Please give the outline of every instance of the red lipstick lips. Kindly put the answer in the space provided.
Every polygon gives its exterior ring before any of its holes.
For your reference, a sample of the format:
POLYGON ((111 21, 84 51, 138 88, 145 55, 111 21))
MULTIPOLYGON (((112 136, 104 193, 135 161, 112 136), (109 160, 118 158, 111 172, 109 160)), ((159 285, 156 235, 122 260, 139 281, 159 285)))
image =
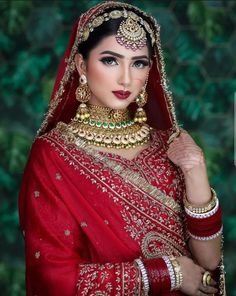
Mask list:
POLYGON ((118 91, 112 91, 112 92, 117 98, 122 99, 126 99, 130 96, 131 92, 127 91, 120 90, 118 91))

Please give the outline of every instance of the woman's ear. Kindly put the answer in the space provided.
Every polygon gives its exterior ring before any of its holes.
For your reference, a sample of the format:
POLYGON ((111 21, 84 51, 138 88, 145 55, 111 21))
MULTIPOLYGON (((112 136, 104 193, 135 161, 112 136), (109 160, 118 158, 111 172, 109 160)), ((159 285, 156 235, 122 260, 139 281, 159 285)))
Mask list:
POLYGON ((86 65, 82 55, 78 53, 75 56, 75 64, 78 72, 81 77, 82 74, 86 75, 86 65))

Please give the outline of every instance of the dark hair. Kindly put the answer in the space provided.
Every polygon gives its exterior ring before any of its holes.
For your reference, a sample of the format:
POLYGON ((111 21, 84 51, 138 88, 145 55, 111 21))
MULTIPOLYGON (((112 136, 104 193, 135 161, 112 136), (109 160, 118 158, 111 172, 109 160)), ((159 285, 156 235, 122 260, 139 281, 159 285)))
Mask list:
MULTIPOLYGON (((78 50, 85 60, 87 60, 89 56, 90 51, 94 48, 101 42, 103 38, 116 34, 118 30, 120 23, 124 20, 123 16, 122 18, 116 19, 111 19, 108 21, 104 21, 103 24, 98 27, 93 30, 95 31, 90 32, 89 38, 78 46, 78 50)), ((149 53, 150 59, 153 54, 153 49, 151 44, 151 40, 150 36, 148 32, 146 32, 147 38, 147 45, 149 53)))

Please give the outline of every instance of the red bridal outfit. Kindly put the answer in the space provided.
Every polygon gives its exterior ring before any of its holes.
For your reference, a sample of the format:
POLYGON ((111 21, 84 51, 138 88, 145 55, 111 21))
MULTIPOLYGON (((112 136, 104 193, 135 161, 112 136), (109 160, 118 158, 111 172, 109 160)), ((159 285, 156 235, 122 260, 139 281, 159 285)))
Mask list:
MULTIPOLYGON (((190 256, 186 241, 182 202, 184 183, 180 170, 169 161, 166 154, 169 138, 178 130, 173 107, 171 95, 167 88, 163 60, 160 48, 159 27, 154 20, 136 8, 122 3, 105 2, 93 8, 79 18, 74 27, 68 47, 61 62, 47 114, 32 148, 25 170, 19 200, 20 222, 25 241, 26 263, 26 287, 28 296, 117 295, 143 295, 141 274, 133 260, 140 258, 144 260, 158 259, 162 256, 190 256), (149 98, 146 108, 149 125, 153 127, 150 146, 133 159, 129 160, 111 153, 100 152, 79 142, 72 143, 66 126, 75 115, 79 103, 75 98, 75 91, 79 83, 79 77, 74 65, 74 58, 80 38, 80 33, 92 18, 108 8, 125 7, 138 13, 146 19, 156 34, 155 55, 147 86, 149 98)), ((155 295, 183 295, 178 291, 169 292, 170 290, 159 290, 155 295)), ((164 271, 160 278, 165 276, 164 271)))

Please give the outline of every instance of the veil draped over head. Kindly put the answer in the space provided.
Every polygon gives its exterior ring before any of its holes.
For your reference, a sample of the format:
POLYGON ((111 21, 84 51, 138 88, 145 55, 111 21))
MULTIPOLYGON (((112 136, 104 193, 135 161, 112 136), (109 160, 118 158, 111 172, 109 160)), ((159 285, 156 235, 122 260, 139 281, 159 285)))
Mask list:
POLYGON ((79 84, 79 75, 76 69, 74 61, 75 56, 78 51, 78 46, 81 41, 81 35, 91 19, 105 12, 106 9, 124 9, 131 10, 142 17, 149 25, 155 36, 153 64, 149 74, 147 85, 148 101, 144 108, 147 114, 148 119, 147 123, 154 128, 161 130, 171 129, 171 137, 177 134, 179 130, 176 119, 175 112, 172 100, 172 95, 168 88, 163 57, 161 48, 160 37, 160 27, 154 18, 148 15, 136 7, 123 3, 110 1, 106 1, 92 8, 80 16, 73 27, 69 43, 59 67, 49 106, 44 120, 38 132, 39 136, 54 128, 59 121, 67 123, 74 117, 79 103, 75 97, 75 91, 79 84))

